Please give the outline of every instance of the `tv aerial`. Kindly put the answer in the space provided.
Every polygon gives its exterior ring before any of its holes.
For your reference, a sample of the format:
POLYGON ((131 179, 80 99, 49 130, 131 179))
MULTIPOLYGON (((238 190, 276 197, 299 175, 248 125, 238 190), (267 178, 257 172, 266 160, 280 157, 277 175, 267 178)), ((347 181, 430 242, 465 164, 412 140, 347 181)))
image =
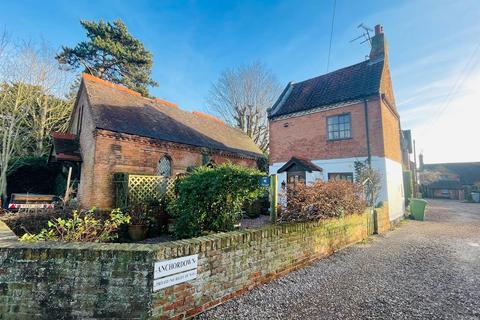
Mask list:
POLYGON ((357 26, 357 28, 362 30, 362 34, 355 38, 351 40, 350 39, 350 43, 354 42, 361 39, 360 44, 362 44, 368 42, 371 47, 371 39, 370 32, 373 32, 373 29, 370 28, 363 23, 361 23, 361 24, 357 26))

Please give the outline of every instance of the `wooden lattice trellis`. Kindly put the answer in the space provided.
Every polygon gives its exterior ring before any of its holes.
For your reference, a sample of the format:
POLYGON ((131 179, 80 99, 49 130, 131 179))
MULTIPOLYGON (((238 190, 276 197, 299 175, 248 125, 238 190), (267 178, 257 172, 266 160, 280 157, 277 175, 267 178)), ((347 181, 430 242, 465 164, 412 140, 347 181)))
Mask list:
POLYGON ((116 207, 123 208, 133 204, 143 203, 147 203, 155 200, 159 201, 165 197, 173 198, 175 196, 174 192, 175 178, 169 178, 161 176, 147 175, 137 175, 125 173, 115 173, 114 178, 116 198, 116 207))

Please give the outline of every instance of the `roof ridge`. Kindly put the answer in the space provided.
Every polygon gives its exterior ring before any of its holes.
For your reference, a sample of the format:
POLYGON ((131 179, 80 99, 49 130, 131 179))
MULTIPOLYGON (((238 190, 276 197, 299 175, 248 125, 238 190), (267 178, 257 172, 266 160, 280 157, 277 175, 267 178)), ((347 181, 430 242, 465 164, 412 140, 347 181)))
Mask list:
MULTIPOLYGON (((180 109, 178 105, 169 101, 156 97, 152 99, 149 100, 154 100, 152 101, 160 103, 166 106, 177 108, 179 108, 180 109)), ((148 97, 147 99, 149 99, 148 97)))
POLYGON ((87 73, 82 73, 82 78, 84 79, 88 79, 95 82, 99 83, 118 90, 128 93, 135 96, 142 97, 142 94, 138 92, 128 88, 122 85, 113 83, 113 82, 106 80, 100 78, 87 73))
POLYGON ((323 74, 298 82, 294 82, 291 84, 296 85, 298 85, 303 83, 306 82, 323 77, 330 75, 339 71, 347 69, 361 64, 367 63, 371 60, 366 60, 361 62, 335 70, 327 73, 323 74))
POLYGON ((222 124, 226 125, 226 123, 218 118, 212 115, 205 113, 197 111, 192 111, 191 113, 198 116, 212 120, 222 124))
POLYGON ((180 107, 176 104, 172 102, 156 97, 153 98, 145 97, 140 93, 124 86, 119 84, 116 84, 110 81, 102 79, 87 73, 82 73, 82 77, 109 87, 123 92, 138 97, 151 101, 159 103, 165 106, 166 106, 178 108, 180 107))

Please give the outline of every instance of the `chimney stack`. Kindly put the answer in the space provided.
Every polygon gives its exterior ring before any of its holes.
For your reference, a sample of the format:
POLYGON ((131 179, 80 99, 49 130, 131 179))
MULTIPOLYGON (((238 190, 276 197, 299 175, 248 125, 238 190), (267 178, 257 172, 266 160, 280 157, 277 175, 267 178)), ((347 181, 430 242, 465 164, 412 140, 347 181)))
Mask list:
POLYGON ((422 171, 424 167, 424 158, 423 153, 420 153, 419 156, 419 170, 422 171))
POLYGON ((385 38, 383 30, 383 26, 379 24, 378 23, 375 27, 375 34, 371 39, 371 51, 369 57, 372 62, 379 60, 385 59, 388 57, 388 53, 387 42, 385 38))

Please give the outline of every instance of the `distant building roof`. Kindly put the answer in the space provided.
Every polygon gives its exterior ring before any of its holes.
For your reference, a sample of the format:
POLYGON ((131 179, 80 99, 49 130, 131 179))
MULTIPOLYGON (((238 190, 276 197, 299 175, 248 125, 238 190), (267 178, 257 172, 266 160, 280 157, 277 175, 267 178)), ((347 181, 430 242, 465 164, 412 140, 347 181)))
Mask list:
POLYGON ((429 188, 432 189, 462 189, 462 186, 460 182, 456 180, 437 180, 439 181, 435 181, 428 185, 429 188))
POLYGON ((423 165, 423 170, 427 171, 438 172, 447 175, 451 175, 456 176, 462 185, 472 185, 476 183, 480 182, 480 162, 466 162, 464 163, 448 163, 426 164, 423 165))
POLYGON ((90 104, 92 108, 93 117, 96 128, 177 143, 226 151, 252 157, 258 157, 262 155, 261 151, 252 140, 240 130, 230 127, 215 117, 197 112, 193 113, 182 110, 172 103, 164 100, 143 97, 138 93, 119 85, 84 74, 83 81, 90 104))
POLYGON ((322 168, 314 164, 310 161, 308 160, 295 157, 292 157, 288 162, 279 169, 278 169, 277 173, 281 173, 283 172, 292 170, 293 171, 307 171, 309 172, 318 171, 322 172, 323 170, 322 168))
POLYGON ((71 161, 78 162, 82 161, 81 155, 78 142, 75 135, 70 133, 54 132, 52 135, 53 144, 52 145, 51 155, 49 161, 55 160, 58 161, 71 161))
POLYGON ((292 113, 313 109, 325 107, 341 103, 359 101, 364 98, 380 93, 380 83, 385 61, 384 59, 372 61, 369 60, 307 80, 297 83, 289 83, 271 110, 269 116, 271 118, 292 113))

